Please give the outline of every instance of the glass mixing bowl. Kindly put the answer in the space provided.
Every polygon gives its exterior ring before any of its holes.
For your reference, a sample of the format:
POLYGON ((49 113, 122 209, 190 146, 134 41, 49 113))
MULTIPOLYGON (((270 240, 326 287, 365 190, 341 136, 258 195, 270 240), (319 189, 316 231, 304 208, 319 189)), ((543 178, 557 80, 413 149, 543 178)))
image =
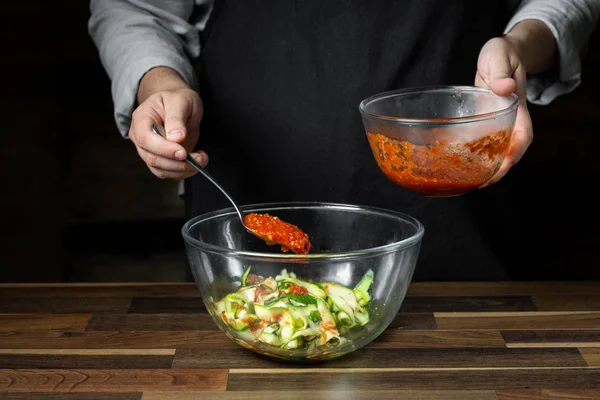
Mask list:
POLYGON ((242 206, 243 212, 268 213, 296 225, 309 235, 313 247, 308 255, 282 253, 277 246, 270 246, 245 231, 233 209, 220 210, 195 217, 184 224, 182 231, 193 276, 207 309, 220 329, 236 343, 259 354, 277 359, 297 361, 316 361, 336 358, 360 348, 372 341, 388 327, 399 310, 411 281, 417 261, 424 232, 424 226, 413 217, 389 210, 349 205, 322 203, 274 203, 242 206), (284 270, 300 279, 315 283, 331 282, 353 288, 370 269, 375 275, 368 291, 371 299, 364 308, 368 311, 368 323, 360 327, 354 327, 343 334, 344 342, 336 345, 329 344, 312 348, 283 348, 257 340, 251 329, 237 330, 223 320, 223 312, 218 310, 217 302, 240 288, 243 273, 251 265, 251 273, 265 277, 276 277, 284 270))
POLYGON ((363 100, 359 107, 373 156, 382 172, 392 181, 409 190, 433 197, 445 197, 463 194, 486 183, 499 169, 506 155, 515 123, 519 99, 515 94, 502 98, 486 88, 465 86, 443 86, 437 87, 411 88, 381 93, 363 100))

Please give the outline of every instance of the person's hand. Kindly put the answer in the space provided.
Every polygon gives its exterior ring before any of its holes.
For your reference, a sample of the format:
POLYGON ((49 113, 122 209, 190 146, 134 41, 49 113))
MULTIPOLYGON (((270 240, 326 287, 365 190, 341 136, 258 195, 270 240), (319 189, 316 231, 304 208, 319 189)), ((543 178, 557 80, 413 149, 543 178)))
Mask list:
POLYGON ((475 85, 489 87, 496 95, 505 96, 515 93, 519 96, 520 102, 517 113, 516 121, 506 157, 497 173, 486 183, 482 187, 498 182, 522 157, 532 142, 533 138, 533 131, 531 118, 527 107, 526 88, 526 71, 514 45, 507 38, 493 38, 484 45, 479 55, 475 85))
MULTIPOLYGON (((138 97, 142 101, 132 115, 132 120, 129 132, 129 137, 137 149, 139 155, 154 175, 162 179, 170 179, 181 180, 195 175, 197 171, 188 163, 184 160, 188 152, 192 151, 198 140, 200 132, 200 124, 203 113, 203 106, 199 95, 181 82, 168 82, 172 77, 162 76, 162 80, 157 76, 149 75, 147 84, 142 80, 138 97), (167 134, 166 139, 151 131, 154 123, 163 125, 167 134), (159 87, 169 87, 164 90, 155 90, 159 87)), ((208 156, 203 151, 189 154, 204 167, 208 162, 208 156)))
POLYGON ((526 85, 526 76, 543 72, 557 65, 558 57, 557 43, 551 31, 544 22, 532 19, 519 22, 504 37, 491 39, 481 49, 478 60, 475 86, 487 86, 495 93, 502 96, 508 95, 514 92, 519 96, 520 100, 515 126, 511 139, 507 155, 498 172, 487 182, 482 187, 498 182, 521 159, 533 140, 533 131, 531 118, 527 108, 526 85))

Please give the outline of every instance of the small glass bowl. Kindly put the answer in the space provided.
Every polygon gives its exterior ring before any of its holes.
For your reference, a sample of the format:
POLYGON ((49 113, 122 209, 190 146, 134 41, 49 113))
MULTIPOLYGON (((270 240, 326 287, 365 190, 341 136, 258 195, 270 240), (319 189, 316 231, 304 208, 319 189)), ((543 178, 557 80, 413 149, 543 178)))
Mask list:
POLYGON ((466 86, 442 86, 404 89, 377 94, 362 101, 359 107, 372 153, 380 169, 390 180, 404 188, 432 197, 445 197, 463 194, 484 184, 498 171, 507 153, 516 119, 519 97, 514 94, 504 97, 495 94, 487 88, 466 86))

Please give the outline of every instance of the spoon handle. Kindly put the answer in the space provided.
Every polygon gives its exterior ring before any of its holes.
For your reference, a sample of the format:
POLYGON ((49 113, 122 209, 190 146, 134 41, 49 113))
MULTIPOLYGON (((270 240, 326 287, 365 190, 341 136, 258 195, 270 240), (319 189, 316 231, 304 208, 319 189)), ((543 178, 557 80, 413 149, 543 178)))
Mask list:
MULTIPOLYGON (((243 219, 243 215, 241 211, 236 203, 233 199, 227 192, 207 171, 191 157, 188 153, 185 159, 187 162, 193 166, 206 178, 222 192, 233 205, 243 225, 245 226, 243 219)), ((162 126, 153 123, 152 128, 153 132, 165 138, 167 137, 162 126)))

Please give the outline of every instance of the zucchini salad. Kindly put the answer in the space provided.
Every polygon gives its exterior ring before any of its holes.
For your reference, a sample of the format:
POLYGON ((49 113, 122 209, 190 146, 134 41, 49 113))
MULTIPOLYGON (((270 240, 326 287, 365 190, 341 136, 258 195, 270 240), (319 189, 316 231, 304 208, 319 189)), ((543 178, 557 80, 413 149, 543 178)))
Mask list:
POLYGON ((305 349, 310 350, 323 347, 336 347, 349 341, 342 335, 350 329, 363 326, 369 322, 369 314, 366 307, 372 299, 368 292, 374 278, 373 270, 367 271, 354 289, 330 282, 312 283, 298 278, 294 273, 289 273, 284 269, 275 278, 258 276, 250 273, 251 267, 247 267, 241 278, 241 286, 236 292, 229 294, 216 303, 217 311, 224 322, 245 339, 249 341, 257 341, 284 349, 305 349))

